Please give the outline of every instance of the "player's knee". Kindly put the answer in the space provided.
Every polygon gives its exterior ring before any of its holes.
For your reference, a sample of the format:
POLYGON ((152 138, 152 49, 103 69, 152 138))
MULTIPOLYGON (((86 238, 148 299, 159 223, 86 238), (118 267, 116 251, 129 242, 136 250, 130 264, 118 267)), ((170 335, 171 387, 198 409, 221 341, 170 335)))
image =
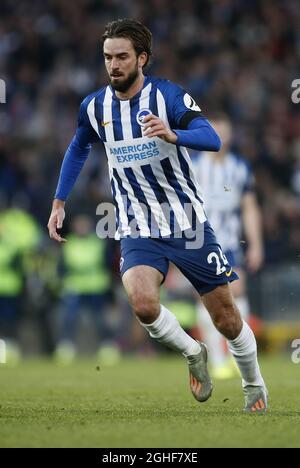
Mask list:
POLYGON ((135 292, 129 296, 129 300, 132 307, 133 311, 142 323, 151 323, 156 320, 159 314, 160 308, 159 301, 150 294, 144 291, 139 292, 135 292))

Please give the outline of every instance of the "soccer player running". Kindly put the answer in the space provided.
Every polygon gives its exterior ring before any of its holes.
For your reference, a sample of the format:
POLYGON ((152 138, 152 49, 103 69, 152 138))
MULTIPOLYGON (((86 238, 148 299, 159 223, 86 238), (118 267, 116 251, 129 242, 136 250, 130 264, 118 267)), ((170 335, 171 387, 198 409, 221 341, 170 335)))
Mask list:
POLYGON ((143 70, 148 63, 152 52, 152 34, 144 25, 132 19, 121 19, 108 24, 103 35, 103 51, 109 84, 85 98, 80 107, 77 131, 65 155, 48 225, 50 237, 59 242, 65 242, 57 231, 63 226, 65 201, 89 153, 92 144, 99 139, 104 143, 107 155, 112 192, 116 208, 117 227, 116 238, 121 240, 121 257, 120 268, 123 284, 136 317, 153 338, 185 356, 189 367, 191 392, 199 402, 206 401, 212 394, 212 383, 207 370, 207 351, 205 345, 192 339, 181 327, 172 312, 160 304, 160 287, 167 273, 169 262, 173 262, 189 280, 199 293, 217 328, 226 338, 242 374, 247 412, 265 412, 267 404, 267 391, 259 368, 255 338, 249 326, 243 321, 231 295, 228 283, 238 278, 224 257, 210 225, 206 218, 199 188, 191 168, 191 163, 186 147, 202 151, 217 151, 221 148, 219 138, 192 98, 178 86, 167 80, 144 75, 143 70), (195 239, 190 241, 192 233, 195 239))
MULTIPOLYGON (((232 135, 232 125, 226 114, 220 113, 211 118, 212 125, 222 140, 222 147, 218 153, 206 152, 197 153, 192 160, 196 179, 202 189, 205 201, 205 210, 219 242, 227 259, 238 275, 240 279, 232 284, 231 289, 237 306, 243 319, 247 321, 249 314, 249 305, 246 293, 246 270, 254 274, 261 267, 263 260, 261 217, 254 190, 254 178, 250 166, 242 157, 235 154, 231 151, 232 135), (245 257, 241 243, 241 236, 242 230, 245 234, 246 244, 245 257)), ((236 372, 229 359, 222 337, 215 328, 203 303, 199 299, 198 310, 198 322, 200 326, 203 338, 209 348, 212 367, 212 374, 215 378, 224 379, 232 377, 236 372)))

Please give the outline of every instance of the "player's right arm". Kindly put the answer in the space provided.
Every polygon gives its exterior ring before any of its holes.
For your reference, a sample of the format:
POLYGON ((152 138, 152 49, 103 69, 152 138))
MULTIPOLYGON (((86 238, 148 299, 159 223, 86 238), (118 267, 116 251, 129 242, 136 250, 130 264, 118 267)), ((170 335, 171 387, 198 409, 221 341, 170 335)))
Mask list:
POLYGON ((66 202, 58 199, 54 199, 50 216, 47 227, 48 227, 49 234, 50 238, 60 243, 62 242, 66 242, 66 239, 65 239, 58 234, 57 230, 62 228, 63 223, 65 216, 65 212, 64 207, 66 202))
POLYGON ((56 191, 48 224, 49 237, 58 242, 65 242, 66 240, 60 236, 57 230, 62 228, 63 223, 65 216, 65 202, 70 192, 73 187, 80 172, 89 154, 92 144, 99 139, 99 137, 91 126, 89 120, 87 113, 87 106, 90 100, 88 97, 81 104, 79 114, 77 130, 65 154, 56 191))

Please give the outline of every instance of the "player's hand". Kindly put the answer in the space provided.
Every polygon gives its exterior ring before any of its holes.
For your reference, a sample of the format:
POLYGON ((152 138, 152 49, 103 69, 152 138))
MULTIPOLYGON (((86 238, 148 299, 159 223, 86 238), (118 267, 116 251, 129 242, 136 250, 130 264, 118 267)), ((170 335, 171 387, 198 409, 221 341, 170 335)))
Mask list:
POLYGON ((249 246, 249 247, 246 252, 246 262, 248 270, 252 273, 256 273, 261 267, 263 263, 264 257, 262 248, 259 246, 252 245, 254 246, 249 246))
POLYGON ((148 114, 150 115, 145 116, 143 120, 143 135, 151 138, 157 136, 169 143, 175 144, 177 140, 177 135, 171 129, 167 127, 163 120, 152 114, 148 114))
POLYGON ((62 228, 63 222, 65 217, 64 202, 60 202, 59 200, 55 200, 53 204, 52 212, 51 213, 47 227, 48 227, 49 234, 50 238, 60 243, 66 242, 66 240, 57 233, 57 230, 62 228))

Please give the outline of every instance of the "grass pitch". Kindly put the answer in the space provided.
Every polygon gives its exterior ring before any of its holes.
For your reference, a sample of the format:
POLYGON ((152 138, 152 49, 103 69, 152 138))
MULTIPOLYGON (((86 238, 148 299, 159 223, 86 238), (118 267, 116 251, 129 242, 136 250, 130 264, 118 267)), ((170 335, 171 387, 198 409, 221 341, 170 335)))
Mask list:
POLYGON ((239 379, 215 382, 213 396, 207 403, 199 404, 193 398, 189 389, 187 367, 183 358, 128 359, 111 368, 102 368, 92 361, 82 361, 66 368, 60 368, 50 361, 26 361, 14 369, 0 364, 0 447, 168 447, 300 447, 300 366, 292 363, 289 356, 261 358, 261 365, 270 393, 270 412, 266 415, 242 415, 243 397, 239 379))

